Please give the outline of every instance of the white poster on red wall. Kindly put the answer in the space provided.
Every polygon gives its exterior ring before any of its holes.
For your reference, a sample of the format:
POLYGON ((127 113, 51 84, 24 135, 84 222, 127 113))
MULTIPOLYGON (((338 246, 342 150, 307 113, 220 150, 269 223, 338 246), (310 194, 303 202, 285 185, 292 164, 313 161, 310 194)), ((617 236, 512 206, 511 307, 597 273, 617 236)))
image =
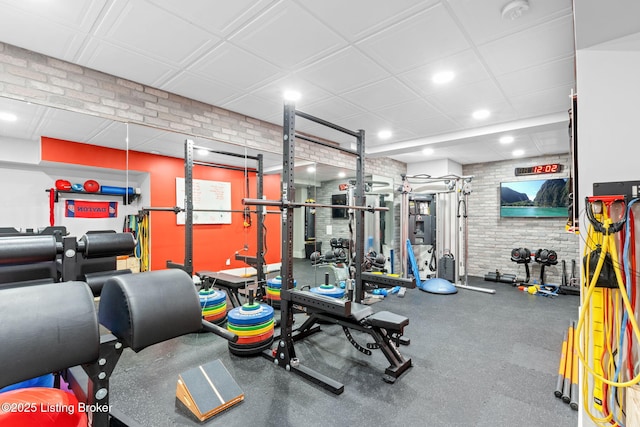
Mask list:
MULTIPOLYGON (((231 211, 231 184, 227 182, 194 179, 192 188, 193 200, 193 224, 231 224, 232 220, 231 211)), ((176 205, 181 208, 185 208, 185 178, 176 177, 176 205)), ((176 217, 177 225, 185 225, 185 212, 180 212, 176 217)))

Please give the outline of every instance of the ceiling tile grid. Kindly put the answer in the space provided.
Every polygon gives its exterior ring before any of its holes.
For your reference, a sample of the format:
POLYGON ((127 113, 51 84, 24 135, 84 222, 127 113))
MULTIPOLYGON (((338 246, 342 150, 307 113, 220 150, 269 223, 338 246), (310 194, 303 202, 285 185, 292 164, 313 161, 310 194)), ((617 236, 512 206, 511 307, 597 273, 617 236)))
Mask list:
MULTIPOLYGON (((478 129, 496 125, 512 129, 536 142, 535 132, 546 132, 540 150, 550 150, 553 142, 564 139, 559 129, 531 128, 526 119, 567 111, 567 97, 574 85, 573 7, 570 0, 529 0, 529 11, 516 20, 503 19, 500 12, 507 0, 352 0, 345 2, 338 0, 239 0, 231 2, 152 0, 58 0, 52 3, 0 0, 0 41, 29 49, 275 124, 282 124, 282 90, 295 89, 302 93, 299 109, 352 129, 365 128, 369 147, 375 147, 375 155, 401 155, 405 141, 417 152, 432 138, 449 145, 465 144, 466 150, 451 151, 451 159, 464 164, 470 156, 507 158, 513 149, 490 145, 498 136, 478 129), (456 76, 449 84, 437 85, 430 80, 434 73, 449 68, 456 76), (478 108, 491 109, 491 117, 481 122, 471 118, 472 111, 478 108), (391 129, 393 137, 383 141, 374 136, 378 130, 391 129)), ((301 124, 301 129, 322 133, 319 128, 301 124)))

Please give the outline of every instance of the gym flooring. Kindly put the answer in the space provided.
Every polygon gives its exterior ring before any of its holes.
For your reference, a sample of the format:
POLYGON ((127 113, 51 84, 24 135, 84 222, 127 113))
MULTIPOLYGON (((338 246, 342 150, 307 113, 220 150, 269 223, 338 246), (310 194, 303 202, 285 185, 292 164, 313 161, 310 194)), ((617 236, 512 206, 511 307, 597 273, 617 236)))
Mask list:
MULTIPOLYGON (((378 349, 370 357, 361 353, 348 342, 341 328, 335 325, 322 325, 322 331, 295 344, 296 354, 302 364, 344 384, 344 393, 335 395, 294 374, 275 366, 263 357, 240 357, 230 354, 226 341, 212 334, 191 334, 149 347, 136 354, 129 349, 125 350, 111 378, 111 405, 145 426, 170 426, 215 425, 228 427, 265 426, 517 426, 577 426, 578 414, 554 395, 563 334, 571 320, 577 317, 579 297, 563 295, 552 298, 529 295, 507 284, 490 282, 470 276, 468 285, 496 289, 495 295, 460 289, 455 295, 434 295, 415 289, 407 291, 405 296, 390 295, 373 306, 374 310, 387 310, 410 318, 404 337, 411 339, 410 346, 401 346, 401 353, 412 360, 413 366, 393 384, 386 384, 381 378, 388 363, 378 349), (245 393, 244 401, 202 423, 192 418, 175 401, 177 377, 181 372, 219 358, 245 393)), ((308 260, 295 260, 294 270, 298 286, 323 284, 325 270, 312 267, 308 260)), ((362 345, 371 340, 368 335, 353 331, 354 338, 362 345)), ((296 325, 302 324, 305 315, 296 313, 296 325)))

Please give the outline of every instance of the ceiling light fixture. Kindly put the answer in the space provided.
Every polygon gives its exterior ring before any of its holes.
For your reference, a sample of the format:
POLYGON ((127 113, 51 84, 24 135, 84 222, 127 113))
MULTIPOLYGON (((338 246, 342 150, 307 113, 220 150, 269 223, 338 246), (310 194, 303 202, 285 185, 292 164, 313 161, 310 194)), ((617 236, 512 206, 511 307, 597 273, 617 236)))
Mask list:
POLYGON ((209 150, 205 149, 198 149, 197 152, 199 154, 205 156, 209 154, 209 150))
POLYGON ((392 136, 392 132, 389 130, 382 130, 378 132, 378 138, 383 139, 388 139, 392 136))
POLYGON ((519 157, 524 155, 525 151, 522 149, 517 149, 513 151, 512 154, 515 157, 519 157))
POLYGON ((480 120, 488 118, 490 115, 490 111, 485 109, 481 109, 483 110, 478 110, 472 113, 472 117, 475 119, 480 120))
POLYGON ((310 173, 314 173, 316 170, 317 169, 313 166, 308 166, 307 168, 307 172, 310 173))
POLYGON ((338 174, 338 177, 341 178, 342 178, 346 177, 346 173, 344 171, 340 171, 338 174))
POLYGON ((512 0, 503 7, 501 13, 503 19, 515 20, 521 17, 524 13, 528 12, 529 8, 529 4, 528 0, 512 0))
POLYGON ((298 101, 301 97, 301 93, 297 91, 293 90, 286 90, 283 94, 284 99, 288 101, 298 101))
POLYGON ((438 84, 443 84, 451 82, 454 79, 455 75, 452 71, 443 71, 437 73, 433 75, 432 80, 433 83, 438 84))
POLYGON ((429 147, 422 149, 422 153, 426 155, 432 155, 434 153, 434 149, 429 147))
POLYGON ((0 112, 0 120, 6 121, 13 122, 17 121, 17 116, 14 114, 6 112, 0 112))
POLYGON ((505 135, 500 138, 499 141, 502 144, 509 144, 513 142, 514 141, 514 137, 509 135, 505 135))

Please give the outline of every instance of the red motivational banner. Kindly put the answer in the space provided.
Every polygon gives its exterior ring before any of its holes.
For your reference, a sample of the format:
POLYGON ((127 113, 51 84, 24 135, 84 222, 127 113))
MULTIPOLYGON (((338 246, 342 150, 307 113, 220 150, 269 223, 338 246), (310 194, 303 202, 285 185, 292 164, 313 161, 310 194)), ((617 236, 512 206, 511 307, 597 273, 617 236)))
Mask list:
POLYGON ((117 208, 118 202, 113 201, 109 202, 77 200, 65 200, 65 217, 84 218, 117 218, 117 208))

